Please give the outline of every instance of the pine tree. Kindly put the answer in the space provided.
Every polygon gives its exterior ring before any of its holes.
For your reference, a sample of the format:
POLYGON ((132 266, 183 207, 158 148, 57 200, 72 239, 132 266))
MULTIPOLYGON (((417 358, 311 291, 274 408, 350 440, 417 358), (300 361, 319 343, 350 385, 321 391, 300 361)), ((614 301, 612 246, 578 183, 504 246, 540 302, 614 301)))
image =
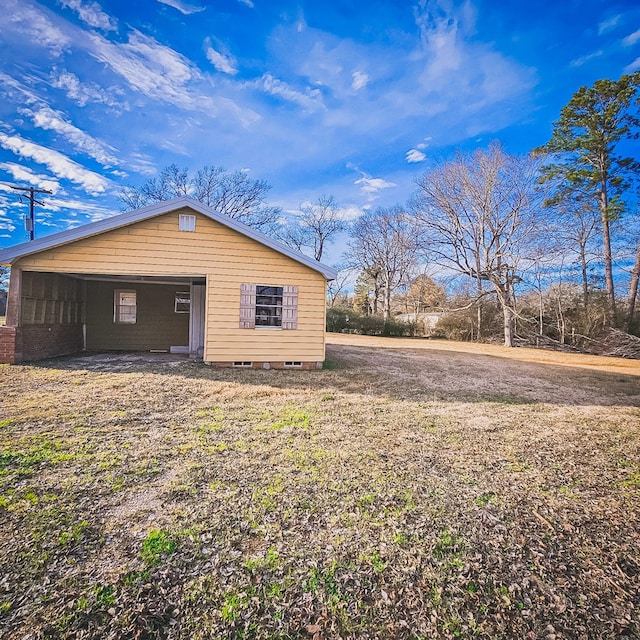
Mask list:
POLYGON ((572 192, 581 192, 596 202, 600 213, 602 233, 602 248, 608 304, 609 322, 616 323, 616 303, 614 282, 611 231, 611 222, 619 218, 624 210, 624 192, 628 185, 627 177, 640 166, 635 159, 619 153, 619 149, 625 141, 637 138, 640 121, 638 117, 638 92, 640 85, 640 71, 622 77, 617 81, 605 79, 599 80, 591 87, 581 87, 562 110, 559 120, 554 123, 551 140, 536 151, 551 154, 552 162, 544 168, 544 180, 554 180, 557 187, 552 200, 559 202, 572 192))

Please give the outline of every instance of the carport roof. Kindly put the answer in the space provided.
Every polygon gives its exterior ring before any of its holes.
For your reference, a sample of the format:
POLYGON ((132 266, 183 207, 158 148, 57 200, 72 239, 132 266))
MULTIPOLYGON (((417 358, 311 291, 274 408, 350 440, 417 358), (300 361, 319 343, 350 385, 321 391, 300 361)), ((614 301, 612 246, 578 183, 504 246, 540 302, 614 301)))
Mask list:
POLYGON ((330 281, 338 275, 336 270, 292 249, 284 244, 191 198, 180 197, 117 215, 84 225, 0 250, 0 264, 10 266, 17 260, 26 256, 106 232, 183 208, 189 208, 268 247, 301 263, 322 274, 330 281))

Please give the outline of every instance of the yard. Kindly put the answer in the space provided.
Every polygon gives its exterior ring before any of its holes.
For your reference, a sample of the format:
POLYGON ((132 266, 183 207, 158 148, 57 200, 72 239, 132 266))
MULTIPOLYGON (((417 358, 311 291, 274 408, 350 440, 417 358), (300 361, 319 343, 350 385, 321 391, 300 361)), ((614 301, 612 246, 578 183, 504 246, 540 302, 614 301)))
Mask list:
POLYGON ((453 638, 592 639, 640 638, 640 361, 452 343, 330 335, 327 366, 322 371, 214 369, 197 362, 161 356, 107 354, 57 359, 28 366, 0 366, 0 636, 6 640, 40 638, 149 639, 276 638, 453 638))

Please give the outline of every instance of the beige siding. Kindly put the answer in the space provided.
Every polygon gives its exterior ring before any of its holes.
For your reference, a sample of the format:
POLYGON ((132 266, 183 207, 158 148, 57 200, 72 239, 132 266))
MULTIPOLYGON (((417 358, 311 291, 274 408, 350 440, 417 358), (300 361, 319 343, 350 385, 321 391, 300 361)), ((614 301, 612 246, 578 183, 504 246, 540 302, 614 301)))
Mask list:
MULTIPOLYGON (((325 279, 323 275, 302 264, 199 214, 195 232, 178 232, 178 216, 181 211, 175 211, 158 217, 24 258, 18 264, 23 269, 41 271, 123 275, 168 275, 207 276, 205 360, 218 362, 242 360, 251 361, 324 360, 325 279), (243 283, 298 287, 298 321, 296 330, 272 329, 239 329, 240 287, 243 283)), ((188 209, 181 212, 193 213, 188 209)))

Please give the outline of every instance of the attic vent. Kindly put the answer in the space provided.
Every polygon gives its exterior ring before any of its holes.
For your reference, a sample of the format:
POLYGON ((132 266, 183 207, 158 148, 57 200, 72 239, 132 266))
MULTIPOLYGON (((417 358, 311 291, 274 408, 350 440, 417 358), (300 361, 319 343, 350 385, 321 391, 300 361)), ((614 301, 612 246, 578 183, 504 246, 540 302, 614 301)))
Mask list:
POLYGON ((181 231, 194 232, 196 228, 196 216, 187 214, 179 214, 179 230, 181 231))

